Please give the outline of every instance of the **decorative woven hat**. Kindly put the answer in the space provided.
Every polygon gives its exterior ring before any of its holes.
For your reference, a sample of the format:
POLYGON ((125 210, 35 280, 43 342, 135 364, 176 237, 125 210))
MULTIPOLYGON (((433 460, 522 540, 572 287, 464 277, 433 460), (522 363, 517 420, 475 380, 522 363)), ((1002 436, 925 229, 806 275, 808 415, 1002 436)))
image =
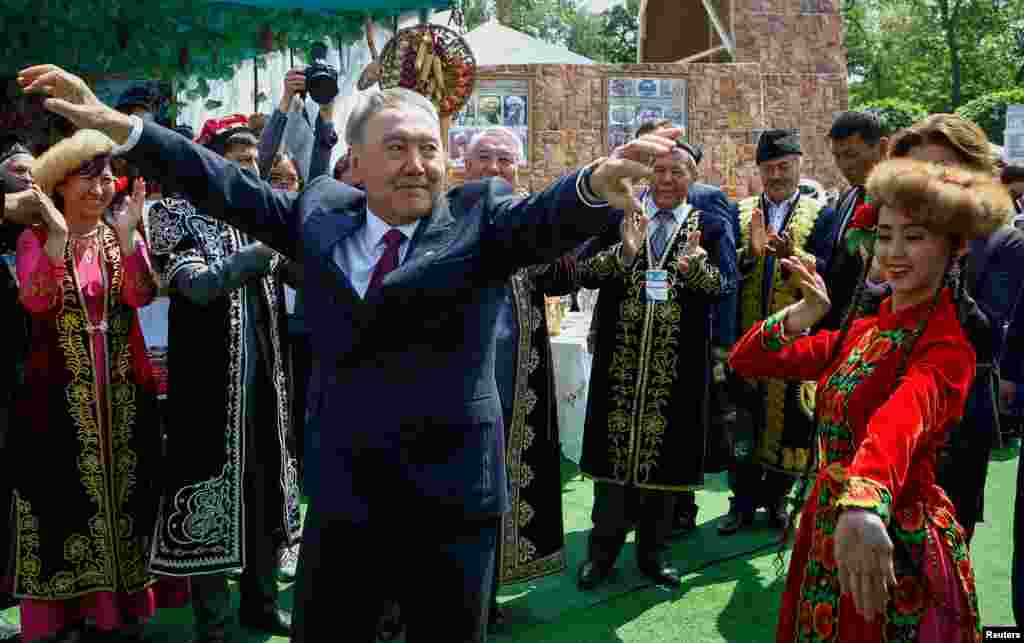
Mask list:
POLYGON ((32 170, 33 179, 47 195, 52 195, 55 187, 65 180, 65 178, 86 164, 101 156, 109 156, 115 148, 115 143, 106 135, 96 130, 79 130, 72 136, 64 139, 49 149, 35 161, 32 170))

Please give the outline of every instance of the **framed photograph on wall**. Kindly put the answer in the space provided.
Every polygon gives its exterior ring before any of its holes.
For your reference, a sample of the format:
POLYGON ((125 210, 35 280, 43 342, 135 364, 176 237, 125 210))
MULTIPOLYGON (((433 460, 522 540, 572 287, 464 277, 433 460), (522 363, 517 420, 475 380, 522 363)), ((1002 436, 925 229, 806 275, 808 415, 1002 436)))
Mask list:
POLYGON ((673 78, 608 78, 608 119, 607 127, 608 139, 607 143, 609 152, 630 139, 640 125, 647 121, 670 120, 674 126, 686 128, 687 124, 687 89, 685 80, 673 78))
POLYGON ((522 142, 523 154, 521 165, 528 166, 530 134, 530 110, 532 106, 532 95, 531 80, 527 78, 479 78, 474 92, 463 109, 453 119, 453 126, 450 130, 447 143, 450 162, 457 167, 463 167, 466 150, 474 135, 490 127, 504 127, 513 131, 522 142))

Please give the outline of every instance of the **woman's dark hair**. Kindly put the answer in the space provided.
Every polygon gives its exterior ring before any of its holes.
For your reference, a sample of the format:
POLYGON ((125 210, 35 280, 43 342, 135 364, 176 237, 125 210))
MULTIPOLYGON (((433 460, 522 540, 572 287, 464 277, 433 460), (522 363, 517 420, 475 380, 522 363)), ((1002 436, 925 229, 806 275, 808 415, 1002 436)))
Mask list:
POLYGON ((891 145, 891 158, 909 157, 911 149, 922 145, 933 144, 942 146, 953 151, 964 166, 973 171, 994 174, 996 167, 989 140, 983 130, 976 124, 955 114, 934 114, 896 134, 891 145))

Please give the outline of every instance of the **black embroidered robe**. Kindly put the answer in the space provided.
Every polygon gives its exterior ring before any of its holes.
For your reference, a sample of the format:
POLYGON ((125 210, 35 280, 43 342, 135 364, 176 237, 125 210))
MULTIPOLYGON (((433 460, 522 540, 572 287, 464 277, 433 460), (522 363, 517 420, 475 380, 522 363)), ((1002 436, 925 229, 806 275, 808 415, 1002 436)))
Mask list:
MULTIPOLYGON (((265 502, 266 531, 290 546, 297 540, 300 528, 298 480, 290 413, 289 362, 281 333, 285 321, 283 289, 275 267, 265 276, 243 280, 238 274, 254 268, 242 264, 254 247, 241 231, 200 213, 185 199, 168 198, 154 205, 150 213, 153 254, 165 285, 175 284, 179 273, 202 265, 225 273, 219 290, 201 305, 182 295, 175 286, 170 292, 168 366, 168 483, 158 522, 151 564, 153 570, 163 574, 183 576, 244 568, 244 514, 246 502, 265 502), (243 480, 249 458, 260 458, 264 480, 278 482, 265 498, 244 498, 243 480)), ((281 257, 275 255, 272 264, 281 265, 281 257)))
POLYGON ((726 228, 726 220, 692 209, 682 225, 677 225, 660 261, 653 266, 648 249, 640 253, 631 267, 625 269, 620 258, 621 243, 578 265, 578 282, 581 287, 601 290, 595 315, 598 331, 589 389, 581 468, 584 474, 597 480, 655 490, 680 491, 703 487, 708 438, 711 363, 711 306, 736 288, 735 244, 726 228), (648 302, 645 291, 645 272, 650 268, 666 269, 670 285, 666 302, 648 302), (689 231, 701 230, 701 246, 708 252, 705 258, 692 261, 688 273, 681 273, 677 264, 689 231))

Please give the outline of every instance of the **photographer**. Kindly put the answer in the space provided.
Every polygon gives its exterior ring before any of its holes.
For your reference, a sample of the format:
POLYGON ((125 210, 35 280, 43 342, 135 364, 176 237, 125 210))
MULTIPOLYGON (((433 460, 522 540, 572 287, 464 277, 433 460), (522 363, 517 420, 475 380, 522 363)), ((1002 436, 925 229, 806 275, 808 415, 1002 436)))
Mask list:
MULTIPOLYGON (((332 97, 328 102, 320 104, 319 111, 312 133, 312 150, 308 156, 297 152, 304 151, 309 147, 308 130, 301 127, 296 131, 302 132, 301 140, 289 140, 285 143, 296 162, 302 185, 328 172, 332 149, 338 140, 333 121, 334 111, 334 102, 332 97)), ((259 159, 261 176, 267 177, 271 175, 272 165, 281 145, 295 98, 307 91, 306 75, 304 68, 294 68, 286 74, 284 81, 284 90, 280 103, 260 134, 259 159)), ((304 101, 300 101, 295 112, 302 116, 305 109, 304 101)))

